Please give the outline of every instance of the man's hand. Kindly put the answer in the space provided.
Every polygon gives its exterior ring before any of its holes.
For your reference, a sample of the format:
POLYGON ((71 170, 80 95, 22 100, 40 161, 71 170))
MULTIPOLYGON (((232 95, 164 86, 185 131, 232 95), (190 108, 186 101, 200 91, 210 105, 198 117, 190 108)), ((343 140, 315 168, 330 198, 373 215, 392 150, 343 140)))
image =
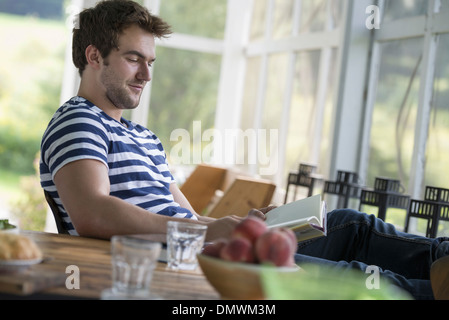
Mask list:
POLYGON ((248 212, 248 216, 251 216, 259 218, 263 220, 266 220, 266 218, 265 214, 272 210, 276 208, 276 206, 270 206, 268 207, 267 207, 259 209, 252 209, 248 212))
POLYGON ((208 229, 206 236, 206 241, 212 241, 224 238, 229 239, 233 230, 240 221, 245 218, 233 215, 229 215, 224 217, 207 222, 208 229))

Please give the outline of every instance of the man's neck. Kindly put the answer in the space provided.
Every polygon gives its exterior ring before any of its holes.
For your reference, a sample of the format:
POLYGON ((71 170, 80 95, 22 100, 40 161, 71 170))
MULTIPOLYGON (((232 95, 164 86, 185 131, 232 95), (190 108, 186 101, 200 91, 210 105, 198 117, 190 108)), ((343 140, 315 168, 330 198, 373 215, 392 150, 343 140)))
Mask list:
POLYGON ((85 82, 84 84, 82 80, 77 95, 86 99, 93 103, 93 104, 99 108, 109 116, 116 120, 120 122, 122 117, 123 111, 115 106, 107 97, 103 97, 99 95, 96 91, 96 89, 92 89, 94 86, 89 87, 85 82))

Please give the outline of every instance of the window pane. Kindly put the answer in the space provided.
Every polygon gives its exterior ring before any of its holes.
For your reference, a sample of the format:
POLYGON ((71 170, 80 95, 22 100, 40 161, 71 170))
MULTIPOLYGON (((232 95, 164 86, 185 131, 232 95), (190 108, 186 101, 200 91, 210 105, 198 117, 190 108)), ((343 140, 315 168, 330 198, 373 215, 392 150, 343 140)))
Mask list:
POLYGON ((448 13, 449 11, 449 0, 441 0, 441 5, 440 12, 448 13))
MULTIPOLYGON (((338 55, 338 49, 332 49, 332 53, 330 61, 328 79, 327 89, 326 93, 324 110, 322 122, 322 128, 320 146, 320 153, 318 161, 319 168, 317 169, 323 174, 323 168, 330 168, 330 160, 329 153, 331 149, 332 137, 332 123, 335 105, 335 98, 334 93, 337 87, 337 81, 336 81, 338 62, 337 63, 338 55)), ((310 159, 309 162, 315 162, 315 159, 310 159)))
MULTIPOLYGON (((261 64, 262 59, 259 57, 254 57, 247 60, 245 81, 244 86, 243 101, 241 113, 241 120, 240 127, 243 132, 252 131, 255 127, 255 118, 258 100, 257 101, 259 87, 261 64)), ((236 164, 236 168, 244 172, 250 172, 251 168, 248 155, 253 154, 255 146, 250 145, 250 141, 246 140, 240 145, 236 146, 239 159, 236 164)), ((254 160, 251 165, 256 165, 254 160)))
POLYGON ((287 176, 289 171, 297 170, 298 166, 300 162, 309 162, 312 148, 314 128, 316 121, 315 107, 316 103, 316 92, 319 69, 320 55, 320 51, 307 51, 298 53, 296 59, 294 85, 290 113, 290 121, 288 124, 288 134, 286 152, 286 160, 284 176, 287 176))
POLYGON ((267 76, 267 85, 265 99, 265 105, 263 117, 263 123, 262 127, 266 129, 275 129, 279 128, 282 111, 286 81, 286 76, 288 60, 288 53, 283 53, 281 54, 274 54, 269 56, 267 76))
POLYGON ((425 185, 445 188, 449 188, 449 173, 446 166, 449 162, 449 107, 448 103, 449 99, 449 80, 447 76, 449 73, 449 58, 447 54, 449 51, 449 34, 440 35, 440 40, 436 60, 436 65, 434 85, 434 96, 430 121, 429 126, 429 134, 427 143, 426 166, 425 185))
POLYGON ((281 125, 281 118, 283 110, 283 105, 285 93, 288 62, 288 53, 274 54, 269 56, 267 75, 267 84, 265 98, 264 109, 262 121, 262 130, 258 136, 258 157, 259 171, 260 175, 264 169, 272 168, 265 178, 273 177, 279 169, 279 165, 277 156, 278 150, 278 139, 279 129, 281 125))
POLYGON ((265 30, 266 12, 267 0, 257 0, 259 1, 254 1, 253 5, 253 9, 251 22, 250 29, 250 41, 259 41, 264 39, 265 30))
POLYGON ((342 19, 343 12, 344 6, 348 3, 344 0, 327 0, 329 1, 330 11, 330 19, 329 21, 330 25, 330 29, 335 29, 340 26, 342 19))
POLYGON ((399 179, 406 188, 409 180, 414 141, 414 134, 420 82, 419 78, 422 49, 422 38, 413 39, 390 42, 382 44, 382 53, 375 106, 373 113, 371 133, 370 154, 367 184, 373 183, 374 179, 379 176, 399 179))
POLYGON ((385 4, 384 15, 384 21, 389 21, 416 16, 418 16, 426 14, 429 1, 427 0, 387 0, 385 4))
POLYGON ((188 131, 192 141, 194 134, 202 134, 203 131, 213 127, 215 118, 215 111, 221 60, 219 56, 208 54, 158 47, 157 52, 157 61, 154 68, 154 73, 152 84, 150 111, 148 126, 160 139, 165 147, 168 157, 172 147, 180 141, 170 141, 170 136, 174 129, 184 129, 188 131), (194 131, 194 121, 201 121, 201 132, 194 131))
POLYGON ((239 152, 244 153, 244 162, 239 168, 243 170, 249 170, 254 164, 258 169, 258 174, 263 175, 267 178, 273 176, 277 173, 278 167, 277 158, 279 154, 275 154, 278 147, 278 132, 281 124, 281 120, 284 97, 285 86, 288 58, 288 54, 275 54, 268 57, 266 92, 264 94, 263 110, 261 128, 255 128, 263 130, 253 130, 257 124, 254 122, 256 113, 256 109, 258 101, 257 97, 259 89, 261 58, 250 58, 247 67, 247 71, 245 87, 244 106, 242 112, 242 118, 241 129, 249 133, 250 131, 256 139, 248 141, 248 145, 240 146, 239 152), (272 155, 276 159, 271 159, 272 155))
POLYGON ((300 25, 299 33, 316 32, 321 32, 327 30, 332 30, 338 27, 340 24, 344 5, 343 0, 301 0, 300 25))
MULTIPOLYGON (((340 25, 342 15, 344 0, 298 0, 300 3, 299 33, 318 32, 335 29, 340 25)), ((293 14, 296 0, 274 0, 273 29, 271 33, 273 38, 277 39, 290 36, 293 28, 293 14)), ((262 40, 264 35, 266 23, 266 12, 268 3, 267 0, 256 0, 253 6, 253 14, 251 28, 250 40, 255 41, 262 40)))
POLYGON ((257 98, 261 64, 261 57, 255 57, 247 59, 247 65, 245 83, 244 88, 245 86, 243 101, 243 105, 241 117, 241 128, 244 130, 251 128, 254 128, 254 118, 256 111, 257 98))
POLYGON ((273 38, 283 38, 288 37, 292 35, 292 27, 293 29, 292 21, 294 9, 295 1, 289 0, 275 0, 274 28, 273 33, 273 38))
POLYGON ((327 8, 326 3, 327 5, 327 0, 302 0, 301 3, 300 26, 300 33, 315 32, 324 31, 326 28, 327 8))
POLYGON ((220 39, 224 38, 224 34, 226 19, 227 5, 227 1, 219 0, 197 0, 193 1, 177 0, 166 0, 161 1, 160 16, 171 24, 174 32, 178 33, 194 35, 220 39))

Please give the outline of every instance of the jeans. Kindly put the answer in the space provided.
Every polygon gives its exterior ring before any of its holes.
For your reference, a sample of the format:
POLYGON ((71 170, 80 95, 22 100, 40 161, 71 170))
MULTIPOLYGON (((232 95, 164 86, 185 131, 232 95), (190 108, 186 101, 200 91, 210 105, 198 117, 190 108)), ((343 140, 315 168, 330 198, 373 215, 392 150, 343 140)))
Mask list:
POLYGON ((339 209, 328 213, 327 236, 299 243, 295 260, 297 264, 308 263, 323 265, 334 268, 360 270, 364 273, 368 266, 375 266, 379 267, 381 277, 388 279, 390 283, 399 287, 410 293, 416 299, 433 299, 433 295, 430 280, 430 265, 439 258, 449 254, 449 238, 439 238, 433 239, 401 232, 396 230, 394 226, 379 219, 374 216, 349 209, 339 209))

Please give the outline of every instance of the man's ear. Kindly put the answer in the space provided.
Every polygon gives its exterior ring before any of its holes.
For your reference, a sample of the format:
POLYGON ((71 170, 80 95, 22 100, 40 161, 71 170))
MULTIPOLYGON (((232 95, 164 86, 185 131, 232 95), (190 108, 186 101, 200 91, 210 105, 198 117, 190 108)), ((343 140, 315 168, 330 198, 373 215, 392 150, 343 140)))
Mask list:
POLYGON ((101 64, 102 59, 100 51, 93 45, 90 45, 86 48, 85 53, 88 64, 89 65, 93 68, 95 69, 99 69, 101 64))

